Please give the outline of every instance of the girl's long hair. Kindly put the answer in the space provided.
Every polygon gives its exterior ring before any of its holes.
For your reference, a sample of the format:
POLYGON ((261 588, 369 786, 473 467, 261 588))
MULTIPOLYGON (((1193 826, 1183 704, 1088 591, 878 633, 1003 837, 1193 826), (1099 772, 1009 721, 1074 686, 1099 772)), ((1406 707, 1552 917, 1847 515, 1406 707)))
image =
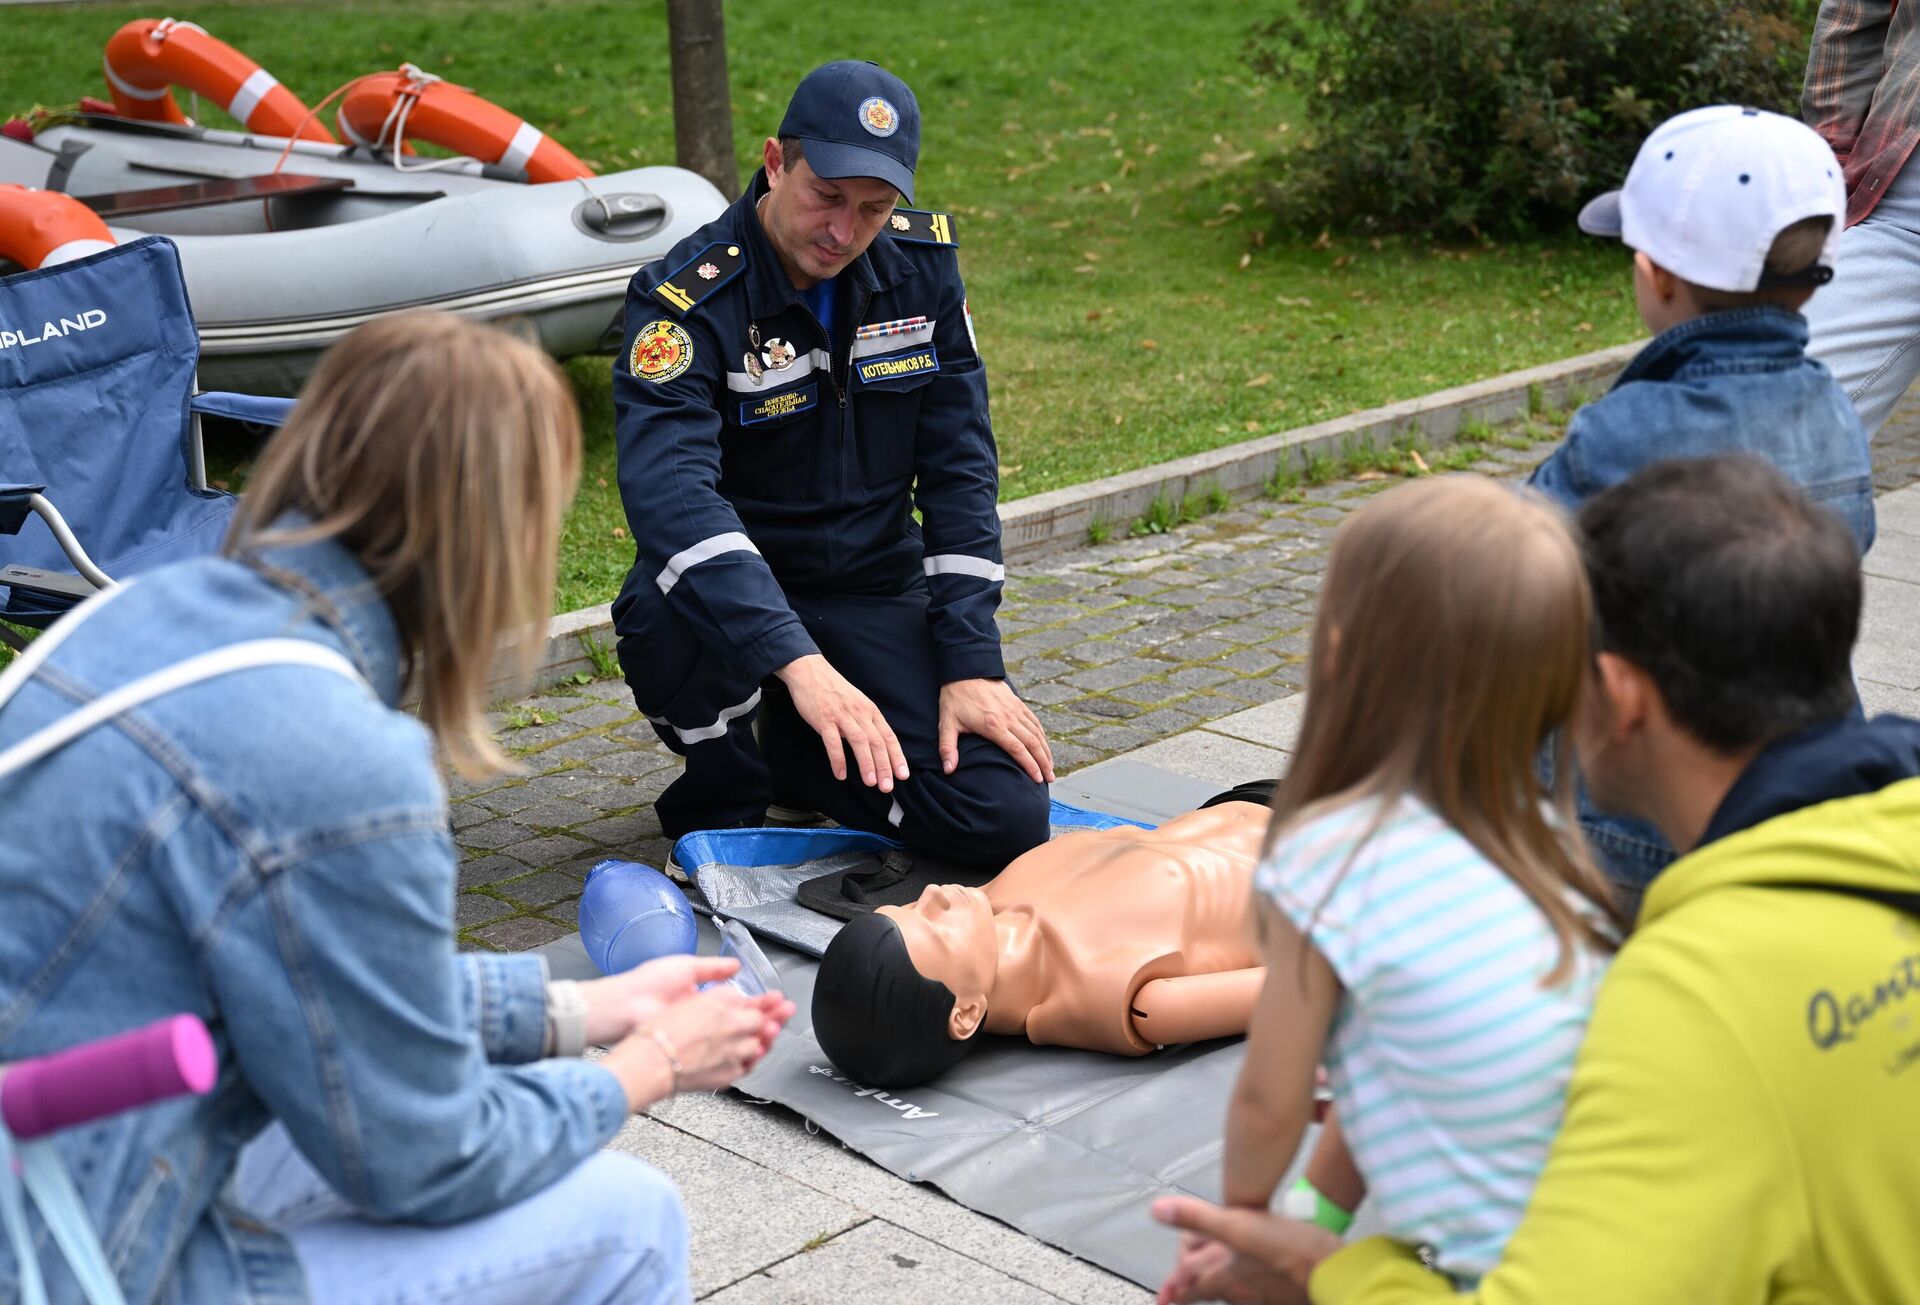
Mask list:
POLYGON ((576 487, 581 454, 578 416, 570 388, 557 366, 534 346, 496 329, 442 313, 412 312, 378 319, 354 330, 321 359, 284 429, 271 440, 253 473, 225 544, 228 555, 251 558, 269 549, 334 537, 353 553, 392 612, 399 633, 404 687, 418 693, 420 716, 455 769, 473 778, 511 766, 484 724, 487 687, 498 654, 522 677, 537 666, 552 600, 562 519, 576 487), (290 511, 305 515, 306 523, 290 527, 283 519, 290 511))
POLYGON ((1557 510, 1531 495, 1477 476, 1417 480, 1383 493, 1350 516, 1335 537, 1315 623, 1304 721, 1293 764, 1274 797, 1267 851, 1289 827, 1330 803, 1378 797, 1383 816, 1404 795, 1422 800, 1522 889, 1548 920, 1560 943, 1559 959, 1545 982, 1557 983, 1569 974, 1578 942, 1611 951, 1618 936, 1569 899, 1568 888, 1621 933, 1625 919, 1579 836, 1567 734, 1584 701, 1593 653, 1591 596, 1575 542, 1557 510), (1555 762, 1551 791, 1538 778, 1536 756, 1550 742, 1555 762))

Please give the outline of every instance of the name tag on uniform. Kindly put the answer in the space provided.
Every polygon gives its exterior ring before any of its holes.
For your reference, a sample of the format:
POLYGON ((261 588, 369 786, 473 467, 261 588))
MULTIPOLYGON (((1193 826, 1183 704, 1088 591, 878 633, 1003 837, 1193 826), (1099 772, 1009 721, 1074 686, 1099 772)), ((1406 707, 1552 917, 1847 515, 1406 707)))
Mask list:
POLYGON ((932 344, 899 352, 860 359, 855 362, 855 371, 862 385, 904 379, 940 370, 936 352, 932 344))
POLYGON ((740 402, 738 424, 744 427, 792 416, 814 408, 818 401, 818 383, 810 383, 801 387, 740 402))

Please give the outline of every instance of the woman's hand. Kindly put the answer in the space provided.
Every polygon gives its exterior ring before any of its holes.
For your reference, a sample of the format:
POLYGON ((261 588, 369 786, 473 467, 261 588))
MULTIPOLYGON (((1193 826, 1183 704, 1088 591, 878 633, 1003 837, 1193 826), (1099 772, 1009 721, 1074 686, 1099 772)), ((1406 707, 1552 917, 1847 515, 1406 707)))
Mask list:
POLYGON ((657 958, 618 975, 578 983, 578 990, 587 1005, 586 1038, 589 1045, 611 1046, 664 1008, 694 995, 702 984, 731 977, 738 969, 738 961, 730 958, 676 955, 657 958))
POLYGON ((735 1082, 759 1061, 796 1008, 779 992, 746 997, 729 987, 694 994, 657 1010, 612 1048, 604 1062, 626 1089, 630 1109, 640 1111, 680 1090, 716 1090, 735 1082))

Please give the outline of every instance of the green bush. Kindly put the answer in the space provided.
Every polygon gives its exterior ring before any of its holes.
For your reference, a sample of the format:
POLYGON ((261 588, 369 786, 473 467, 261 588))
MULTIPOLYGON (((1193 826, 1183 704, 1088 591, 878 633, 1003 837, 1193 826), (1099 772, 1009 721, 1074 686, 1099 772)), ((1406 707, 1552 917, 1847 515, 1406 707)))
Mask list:
POLYGON ((1795 114, 1816 0, 1295 0, 1286 15, 1252 28, 1247 56, 1257 74, 1290 83, 1307 95, 1307 128, 1299 146, 1279 157, 1268 201, 1288 227, 1515 234, 1563 226, 1590 195, 1619 185, 1646 131, 1673 113, 1713 102, 1738 102, 1795 114))

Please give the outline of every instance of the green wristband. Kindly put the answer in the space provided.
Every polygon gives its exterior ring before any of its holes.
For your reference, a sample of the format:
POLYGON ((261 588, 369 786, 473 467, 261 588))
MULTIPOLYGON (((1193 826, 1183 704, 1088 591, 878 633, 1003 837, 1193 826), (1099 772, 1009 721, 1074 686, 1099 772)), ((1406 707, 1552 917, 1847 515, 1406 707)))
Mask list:
POLYGON ((1282 1212, 1289 1217, 1311 1223, 1337 1235, 1344 1235, 1354 1219, 1352 1213, 1341 1208, 1325 1196, 1304 1177, 1299 1178, 1283 1199, 1282 1212))

